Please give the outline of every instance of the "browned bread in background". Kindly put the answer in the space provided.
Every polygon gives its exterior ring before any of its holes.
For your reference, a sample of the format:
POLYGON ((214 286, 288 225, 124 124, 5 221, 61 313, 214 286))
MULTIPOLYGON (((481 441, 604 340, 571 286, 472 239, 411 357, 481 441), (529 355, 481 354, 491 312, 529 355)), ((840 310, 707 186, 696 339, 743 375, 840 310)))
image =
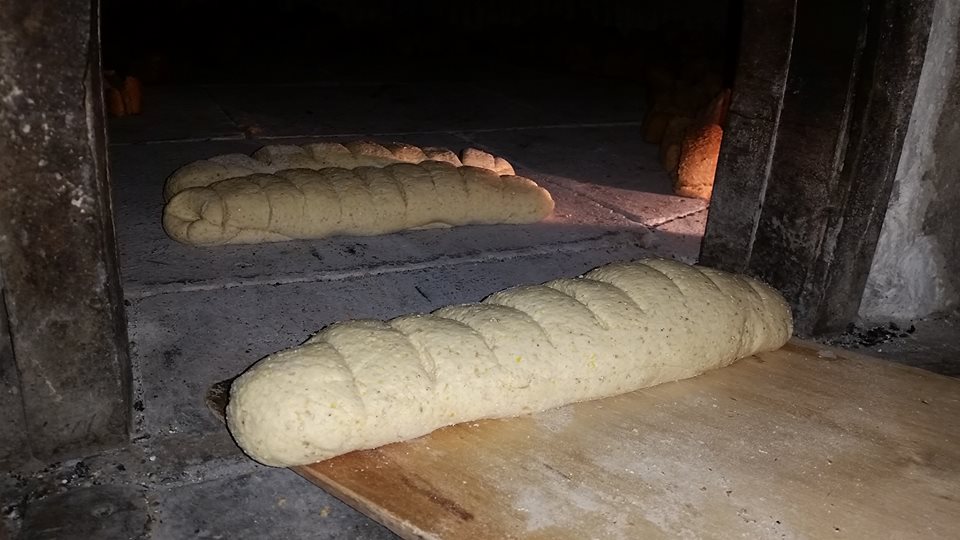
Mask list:
POLYGON ((675 173, 679 163, 681 145, 688 128, 694 124, 694 119, 686 116, 676 116, 670 120, 665 129, 661 142, 660 151, 659 155, 663 168, 671 174, 675 173))
POLYGON ((689 129, 681 146, 677 175, 674 186, 675 193, 681 196, 707 199, 711 197, 722 138, 723 130, 718 124, 709 124, 689 129))
POLYGON ((726 119, 730 104, 731 94, 731 89, 725 89, 715 94, 708 104, 701 110, 698 119, 701 123, 708 124, 716 124, 722 127, 726 125, 726 119))
POLYGON ((120 76, 116 72, 107 70, 103 74, 104 98, 106 111, 109 115, 115 117, 140 114, 142 110, 142 87, 139 79, 132 76, 120 76))

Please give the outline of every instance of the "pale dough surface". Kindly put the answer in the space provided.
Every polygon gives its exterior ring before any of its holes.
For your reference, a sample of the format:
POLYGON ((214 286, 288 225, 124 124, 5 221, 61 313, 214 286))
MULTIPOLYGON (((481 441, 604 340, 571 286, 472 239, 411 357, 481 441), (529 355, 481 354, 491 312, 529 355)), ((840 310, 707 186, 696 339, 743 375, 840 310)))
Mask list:
POLYGON ((243 450, 259 462, 274 466, 295 466, 323 460, 348 452, 415 438, 447 425, 486 418, 510 417, 622 393, 699 374, 756 353, 779 348, 792 336, 791 311, 779 292, 751 278, 661 259, 604 265, 580 277, 503 290, 476 304, 449 306, 428 314, 412 314, 387 321, 359 320, 338 323, 325 328, 302 345, 265 357, 233 382, 227 412, 228 427, 243 450))
POLYGON ((540 221, 552 213, 554 205, 551 194, 531 180, 519 176, 499 175, 491 170, 428 160, 418 164, 400 163, 382 167, 364 166, 353 168, 283 169, 271 174, 262 173, 220 180, 209 185, 186 188, 174 195, 164 207, 163 228, 170 237, 182 243, 202 246, 241 243, 257 243, 298 239, 315 239, 338 235, 376 235, 417 228, 474 224, 516 224, 540 221))
POLYGON ((421 163, 427 161, 440 161, 456 166, 465 165, 488 169, 500 175, 516 175, 512 165, 506 160, 475 148, 467 148, 461 151, 461 156, 445 148, 431 147, 420 148, 409 144, 395 143, 382 144, 362 140, 343 143, 325 142, 303 145, 270 145, 262 147, 250 156, 243 154, 227 154, 190 163, 175 171, 167 180, 164 187, 164 199, 169 200, 178 193, 188 188, 207 186, 222 180, 257 174, 272 174, 285 169, 307 169, 316 170, 333 167, 351 169, 359 167, 381 167, 398 163, 421 163))

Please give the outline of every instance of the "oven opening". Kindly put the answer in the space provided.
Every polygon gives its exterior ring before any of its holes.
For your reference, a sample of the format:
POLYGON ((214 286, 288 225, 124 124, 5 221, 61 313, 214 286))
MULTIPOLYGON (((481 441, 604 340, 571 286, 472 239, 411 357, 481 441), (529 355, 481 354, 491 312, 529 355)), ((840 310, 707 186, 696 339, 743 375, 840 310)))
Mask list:
MULTIPOLYGON (((189 10, 166 3, 105 3, 103 10, 103 60, 121 252, 132 261, 147 260, 169 240, 122 217, 158 215, 156 190, 180 167, 192 161, 233 153, 251 154, 265 146, 366 140, 461 150, 472 146, 508 160, 520 174, 550 190, 557 208, 542 224, 497 230, 505 249, 530 249, 614 233, 665 255, 693 262, 699 252, 736 65, 739 17, 737 2, 688 2, 596 5, 583 2, 499 2, 470 4, 373 2, 350 4, 287 2, 265 8, 260 2, 191 2, 189 10), (149 144, 149 156, 127 159, 149 144)), ((128 286, 139 280, 140 261, 127 272, 128 286)))

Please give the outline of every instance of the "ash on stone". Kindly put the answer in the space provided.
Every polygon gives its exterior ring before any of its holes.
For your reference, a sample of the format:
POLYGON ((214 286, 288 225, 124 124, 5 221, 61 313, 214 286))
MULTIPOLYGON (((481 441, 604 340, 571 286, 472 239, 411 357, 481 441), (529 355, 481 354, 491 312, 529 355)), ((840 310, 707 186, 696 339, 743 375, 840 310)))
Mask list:
POLYGON ((904 330, 895 323, 891 322, 885 325, 879 325, 868 328, 862 328, 852 322, 848 327, 846 332, 834 338, 827 340, 826 344, 855 349, 863 347, 869 348, 895 340, 909 337, 916 329, 914 325, 904 330))
POLYGON ((80 461, 75 464, 74 469, 74 476, 77 478, 83 478, 89 475, 90 471, 89 467, 82 461, 80 461))

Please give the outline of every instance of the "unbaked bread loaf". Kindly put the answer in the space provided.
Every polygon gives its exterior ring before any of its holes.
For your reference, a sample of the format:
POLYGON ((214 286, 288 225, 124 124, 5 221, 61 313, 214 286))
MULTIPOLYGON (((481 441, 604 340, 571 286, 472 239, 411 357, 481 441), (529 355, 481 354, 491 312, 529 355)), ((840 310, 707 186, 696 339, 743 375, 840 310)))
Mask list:
POLYGON ((415 438, 447 425, 486 418, 509 417, 617 394, 688 377, 729 364, 742 357, 781 347, 792 335, 792 320, 789 308, 779 292, 750 278, 661 259, 605 265, 575 279, 561 279, 535 286, 524 286, 497 292, 480 303, 445 307, 430 314, 407 315, 387 321, 361 320, 337 323, 326 328, 300 346, 265 357, 233 382, 227 412, 228 427, 243 450, 259 462, 279 467, 312 463, 348 452, 415 438))
MULTIPOLYGON (((441 161, 424 161, 419 164, 401 163, 384 167, 328 168, 317 170, 299 168, 279 170, 272 174, 256 174, 221 180, 206 186, 187 188, 174 195, 164 208, 163 227, 170 237, 182 243, 204 246, 237 243, 256 243, 297 239, 314 239, 337 235, 378 235, 414 228, 502 223, 511 224, 536 222, 550 215, 554 205, 550 194, 531 180, 516 176, 501 176, 490 170, 467 166, 458 167, 441 161)), ((291 164, 289 155, 278 159, 277 154, 270 158, 291 164)))
POLYGON ((343 143, 323 142, 304 145, 269 145, 263 147, 250 156, 242 154, 228 154, 190 163, 180 168, 167 179, 164 188, 164 199, 168 200, 186 188, 206 186, 222 180, 255 174, 272 174, 281 170, 299 168, 315 170, 336 167, 350 169, 361 167, 382 167, 397 163, 420 163, 426 161, 442 161, 456 166, 467 165, 489 169, 500 175, 514 175, 515 171, 509 162, 504 159, 474 148, 464 149, 461 153, 462 159, 449 149, 434 147, 418 147, 402 143, 379 144, 374 142, 361 140, 343 143))

